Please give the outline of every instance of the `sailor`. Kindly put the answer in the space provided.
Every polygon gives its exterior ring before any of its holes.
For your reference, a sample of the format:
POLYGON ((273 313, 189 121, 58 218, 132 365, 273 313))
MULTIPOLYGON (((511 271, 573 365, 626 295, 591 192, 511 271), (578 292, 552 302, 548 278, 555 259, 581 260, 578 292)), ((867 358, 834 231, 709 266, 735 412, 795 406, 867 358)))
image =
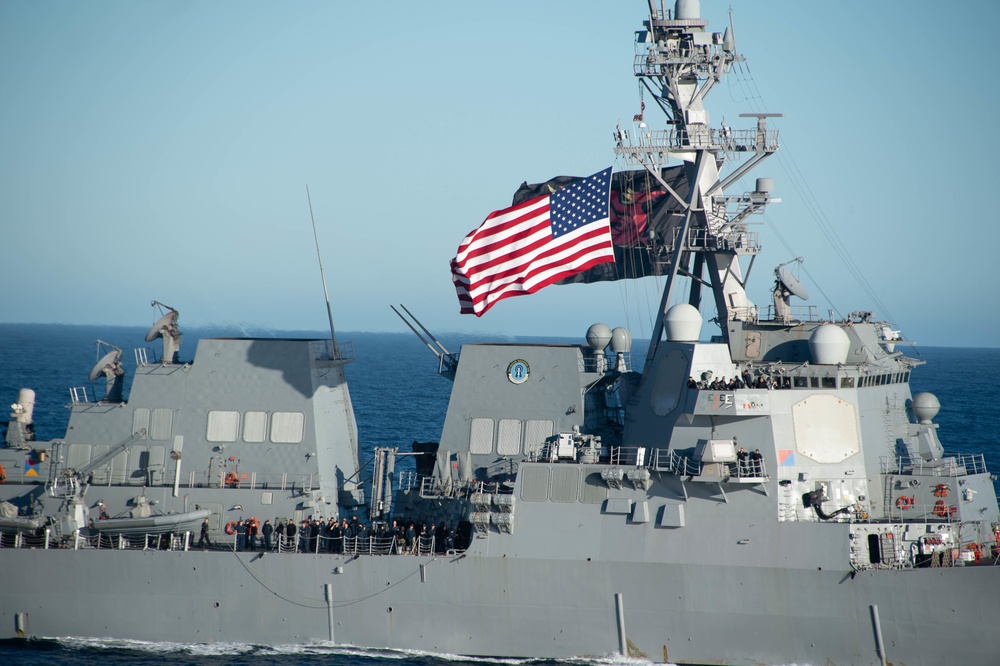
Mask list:
POLYGON ((737 452, 738 476, 742 476, 746 473, 747 469, 747 465, 748 455, 747 451, 742 447, 740 447, 737 452))
POLYGON ((445 538, 447 534, 447 528, 443 520, 441 521, 436 529, 434 534, 435 542, 435 551, 440 554, 444 553, 445 545, 445 538))
POLYGON ((284 544, 285 536, 285 524, 280 518, 276 517, 274 534, 275 550, 280 552, 281 549, 284 544))
POLYGON ((359 521, 358 520, 357 531, 357 544, 358 552, 369 552, 369 538, 367 526, 359 521))
POLYGON ((432 542, 432 538, 425 523, 420 525, 420 532, 417 541, 417 554, 421 554, 422 551, 430 548, 432 542))
POLYGON ((247 520, 247 529, 249 548, 252 551, 256 550, 257 542, 257 536, 259 532, 259 522, 254 516, 247 520))
POLYGON ((308 518, 304 519, 299 527, 299 550, 303 552, 309 552, 309 542, 311 527, 311 519, 308 518))
POLYGON ((320 531, 320 521, 318 518, 314 518, 309 525, 309 552, 314 553, 318 552, 317 548, 320 531))
POLYGON ((109 518, 106 506, 102 499, 99 503, 99 512, 100 510, 99 520, 105 520, 109 518))
POLYGON ((286 542, 287 546, 291 548, 295 548, 296 544, 295 538, 296 532, 296 526, 292 518, 290 518, 287 523, 285 527, 286 542))
POLYGON ((398 521, 394 519, 386 537, 391 538, 392 545, 390 551, 391 554, 399 554, 401 551, 404 538, 404 532, 398 521))
POLYGON ((212 546, 209 533, 209 521, 207 517, 206 517, 203 522, 200 529, 200 536, 198 544, 198 548, 199 547, 204 549, 206 542, 208 546, 212 546))
POLYGON ((328 527, 328 531, 330 536, 330 552, 338 554, 344 552, 344 530, 342 526, 342 522, 335 517, 330 520, 328 527))
POLYGON ((237 539, 236 548, 239 552, 246 548, 247 527, 247 522, 240 518, 236 525, 237 539))
POLYGON ((267 551, 271 550, 271 536, 274 530, 274 528, 269 519, 266 519, 264 524, 261 529, 263 540, 263 549, 267 551))
POLYGON ((455 529, 448 529, 445 536, 445 553, 449 552, 454 551, 455 547, 455 529))
POLYGON ((758 449, 755 449, 755 451, 749 455, 751 466, 753 476, 759 477, 763 475, 762 472, 763 468, 762 461, 762 455, 758 449))
POLYGON ((410 522, 407 527, 405 534, 405 544, 406 552, 410 553, 414 552, 416 536, 416 529, 414 523, 410 522))

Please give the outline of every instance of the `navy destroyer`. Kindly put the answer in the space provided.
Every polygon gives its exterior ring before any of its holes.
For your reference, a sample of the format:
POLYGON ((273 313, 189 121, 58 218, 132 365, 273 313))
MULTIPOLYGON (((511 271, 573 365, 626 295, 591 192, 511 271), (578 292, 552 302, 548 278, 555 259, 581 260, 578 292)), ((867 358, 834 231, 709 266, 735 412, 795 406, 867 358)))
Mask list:
MULTIPOLYGON (((82 636, 182 642, 331 643, 476 655, 561 658, 619 653, 678 664, 996 664, 999 646, 990 626, 1000 613, 997 498, 982 455, 948 455, 934 422, 939 400, 929 393, 910 395, 909 380, 919 362, 900 352, 907 341, 888 323, 863 310, 839 318, 819 316, 787 263, 774 270, 773 303, 763 308, 749 301, 745 284, 761 242, 750 221, 773 199, 768 178, 733 195, 742 177, 779 148, 769 113, 754 114, 746 130, 712 125, 704 103, 715 84, 740 60, 730 31, 710 32, 696 2, 679 0, 671 12, 651 1, 649 18, 638 35, 634 72, 667 119, 666 129, 652 130, 643 119, 614 131, 614 152, 626 167, 609 178, 614 262, 588 264, 562 281, 659 276, 666 278, 656 327, 640 368, 633 366, 629 331, 595 323, 583 344, 471 344, 452 354, 408 313, 400 314, 438 357, 438 371, 453 384, 441 438, 406 451, 376 446, 371 466, 362 465, 345 369, 353 358, 352 346, 328 340, 206 338, 185 362, 176 311, 160 304, 147 341, 162 340, 162 350, 138 349, 132 387, 125 397, 121 350, 103 342, 89 379, 105 386, 73 388, 66 436, 45 442, 34 439, 31 390, 16 396, 1 456, 0 636, 82 636), (701 341, 702 310, 715 308, 718 332, 701 341), (256 521, 287 527, 256 544, 256 521), (413 521, 430 527, 421 534, 400 527, 413 521), (413 455, 412 470, 396 463, 413 455)), ((514 204, 532 201, 576 182, 567 177, 518 189, 514 204)))

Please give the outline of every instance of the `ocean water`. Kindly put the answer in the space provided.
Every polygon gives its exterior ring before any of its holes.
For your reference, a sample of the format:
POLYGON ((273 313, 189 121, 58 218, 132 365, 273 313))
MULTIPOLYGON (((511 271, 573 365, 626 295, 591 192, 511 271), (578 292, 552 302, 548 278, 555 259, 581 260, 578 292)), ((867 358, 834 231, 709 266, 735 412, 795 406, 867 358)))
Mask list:
MULTIPOLYGON (((210 645, 149 644, 122 641, 66 640, 37 640, 29 641, 0 641, 0 665, 101 664, 124 666, 150 663, 224 666, 237 665, 332 666, 363 665, 436 666, 468 664, 632 664, 643 663, 610 655, 605 659, 568 661, 483 659, 393 651, 352 649, 318 642, 307 646, 268 647, 242 644, 210 645)), ((414 441, 436 441, 440 433, 452 384, 437 374, 437 359, 410 333, 338 332, 338 342, 352 341, 357 359, 347 370, 359 431, 364 462, 374 446, 398 446, 405 450, 414 441)), ((98 358, 96 340, 105 340, 121 347, 128 377, 135 368, 134 347, 160 347, 144 341, 146 328, 0 324, 0 420, 6 420, 7 406, 16 400, 19 388, 26 387, 36 390, 36 436, 42 440, 63 436, 68 419, 69 388, 90 385, 101 395, 104 382, 88 383, 88 373, 98 358)), ((928 363, 915 369, 911 378, 912 392, 932 391, 943 405, 935 421, 939 426, 939 435, 948 452, 984 454, 989 471, 1000 471, 1000 380, 1000 349, 919 347, 909 353, 928 363)), ((322 331, 186 330, 181 349, 181 360, 191 360, 199 337, 238 335, 296 337, 324 337, 322 331)), ((445 336, 441 341, 450 351, 457 351, 462 343, 479 341, 445 336)), ((580 342, 566 339, 520 338, 532 342, 580 342)), ((640 367, 642 343, 636 342, 634 363, 640 367)))

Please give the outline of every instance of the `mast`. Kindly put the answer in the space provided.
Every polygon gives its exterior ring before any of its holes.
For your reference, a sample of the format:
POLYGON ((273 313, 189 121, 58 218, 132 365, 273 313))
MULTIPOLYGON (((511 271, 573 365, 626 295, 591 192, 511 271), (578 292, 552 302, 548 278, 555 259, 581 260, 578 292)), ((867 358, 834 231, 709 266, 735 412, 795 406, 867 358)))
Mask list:
POLYGON ((739 258, 745 255, 751 256, 746 274, 760 248, 757 234, 748 230, 746 219, 752 213, 761 211, 770 200, 771 179, 758 179, 755 191, 735 196, 725 195, 725 189, 778 150, 778 132, 767 127, 766 119, 781 114, 740 114, 757 118, 757 128, 737 130, 726 127, 712 128, 703 100, 735 63, 742 61, 729 28, 723 33, 706 32, 708 21, 700 18, 697 0, 677 0, 673 14, 660 9, 650 0, 650 17, 638 34, 634 72, 665 114, 667 130, 651 130, 641 121, 632 136, 620 130, 616 134, 615 152, 628 164, 642 166, 675 199, 677 206, 674 237, 662 239, 666 251, 662 256, 661 273, 667 277, 646 360, 649 369, 663 333, 663 317, 675 296, 680 276, 691 279, 686 301, 699 309, 702 287, 711 287, 723 338, 728 344, 728 320, 754 320, 757 310, 744 291, 746 282, 739 258), (688 196, 682 198, 663 180, 662 171, 672 158, 685 164, 689 188, 688 196), (727 159, 739 157, 746 160, 722 180, 720 169, 727 159))

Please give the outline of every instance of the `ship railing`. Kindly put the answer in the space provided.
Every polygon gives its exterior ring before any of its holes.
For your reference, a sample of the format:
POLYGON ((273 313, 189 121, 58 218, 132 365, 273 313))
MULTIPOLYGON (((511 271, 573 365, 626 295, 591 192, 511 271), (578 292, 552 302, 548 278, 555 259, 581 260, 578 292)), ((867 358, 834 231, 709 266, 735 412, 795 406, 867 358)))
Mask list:
MULTIPOLYGON (((271 550, 280 553, 298 553, 364 555, 432 555, 439 551, 435 535, 418 536, 411 540, 392 535, 341 536, 337 537, 321 534, 315 537, 298 533, 291 538, 281 535, 272 540, 271 550)), ((252 549, 248 543, 243 545, 242 550, 264 550, 263 543, 259 541, 252 549)), ((241 549, 234 540, 232 547, 235 551, 241 549)))
POLYGON ((755 129, 710 128, 704 125, 692 124, 686 129, 651 130, 647 127, 638 126, 631 131, 619 128, 613 133, 616 144, 615 152, 625 158, 627 164, 642 164, 647 161, 649 153, 668 153, 696 149, 724 152, 731 155, 738 153, 758 151, 773 152, 779 148, 779 131, 775 129, 760 130, 755 129))
POLYGON ((477 482, 473 481, 463 481, 452 478, 441 478, 434 476, 426 476, 420 478, 420 496, 425 499, 440 498, 460 498, 467 497, 473 492, 477 482))
POLYGON ((137 367, 142 367, 151 364, 157 364, 158 360, 154 349, 143 347, 143 348, 134 348, 134 355, 137 367))
POLYGON ((778 316, 773 305, 768 305, 764 311, 764 321, 789 323, 795 321, 804 321, 815 322, 822 321, 817 306, 813 305, 801 305, 789 306, 787 315, 780 317, 778 316))
POLYGON ((631 372, 631 352, 624 352, 620 354, 605 355, 588 357, 582 355, 579 360, 579 371, 582 373, 605 373, 613 370, 619 372, 631 372))
POLYGON ((355 354, 352 340, 350 341, 336 343, 335 351, 331 340, 326 340, 326 360, 343 361, 351 361, 355 360, 355 354))
POLYGON ((397 490, 406 491, 416 489, 420 487, 422 477, 412 470, 402 470, 397 472, 397 490))
POLYGON ((71 387, 69 390, 72 405, 97 402, 96 394, 91 386, 83 386, 81 387, 71 387))
MULTIPOLYGON (((315 486, 316 482, 313 474, 263 473, 251 471, 244 472, 229 468, 223 468, 210 474, 206 472, 190 471, 187 476, 187 487, 208 487, 253 490, 264 490, 297 491, 307 492, 315 486)), ((160 485, 173 485, 172 477, 166 475, 160 485)), ((185 483, 178 484, 183 487, 185 483)))
POLYGON ((39 533, 19 532, 15 534, 0 533, 0 548, 55 549, 94 550, 186 550, 193 546, 193 535, 189 532, 179 533, 119 534, 104 533, 84 534, 76 532, 63 539, 50 527, 39 533))
POLYGON ((881 474, 893 474, 919 476, 944 477, 953 477, 987 473, 987 468, 983 454, 961 454, 930 461, 915 459, 909 456, 887 457, 880 457, 881 474))
MULTIPOLYGON (((461 481, 454 479, 442 481, 432 476, 421 476, 412 471, 401 472, 398 478, 397 490, 418 490, 423 498, 447 497, 454 498, 460 498, 471 497, 477 494, 510 494, 513 488, 498 481, 461 481)), ((512 464, 511 469, 516 472, 518 464, 514 461, 508 461, 512 464)))
MULTIPOLYGON (((681 455, 672 450, 658 448, 653 450, 651 467, 656 471, 672 473, 679 476, 687 476, 696 477, 701 476, 705 468, 704 462, 681 455)), ((716 463, 719 476, 731 480, 742 480, 758 482, 769 478, 765 460, 759 460, 755 461, 750 459, 741 461, 716 463)))
POLYGON ((726 222, 722 224, 716 229, 707 229, 701 228, 688 230, 687 237, 687 244, 690 249, 698 249, 720 251, 761 250, 760 236, 758 232, 746 230, 742 225, 738 228, 726 222))
POLYGON ((610 464, 616 466, 647 467, 647 447, 636 447, 612 446, 610 449, 610 464))
POLYGON ((737 321, 744 321, 752 323, 758 322, 759 318, 759 312, 757 306, 738 306, 730 309, 729 315, 732 320, 737 321))
POLYGON ((697 476, 701 475, 702 467, 702 463, 687 456, 683 456, 672 450, 662 449, 654 449, 653 468, 656 471, 672 473, 681 476, 697 476))

